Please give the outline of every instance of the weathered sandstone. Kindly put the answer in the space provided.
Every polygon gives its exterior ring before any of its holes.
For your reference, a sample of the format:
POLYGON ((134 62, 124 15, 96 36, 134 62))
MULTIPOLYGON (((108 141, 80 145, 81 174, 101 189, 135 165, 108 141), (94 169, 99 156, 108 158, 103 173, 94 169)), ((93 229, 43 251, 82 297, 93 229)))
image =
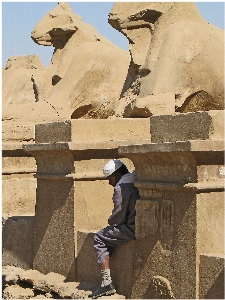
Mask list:
POLYGON ((124 3, 116 2, 109 15, 109 23, 127 37, 129 41, 131 57, 130 66, 116 113, 118 116, 133 117, 142 115, 165 114, 165 109, 160 110, 161 106, 166 107, 163 93, 168 96, 167 102, 172 102, 173 108, 172 112, 168 103, 168 113, 181 112, 188 112, 202 110, 219 110, 224 108, 224 31, 206 22, 201 16, 194 3, 178 2, 140 2, 124 3), (172 92, 173 98, 169 97, 172 92))
POLYGON ((93 246, 93 237, 96 231, 106 226, 108 218, 112 210, 112 190, 101 170, 109 159, 120 158, 131 172, 135 167, 137 178, 134 185, 139 189, 140 197, 136 204, 136 239, 116 248, 110 261, 111 275, 117 291, 111 298, 146 299, 224 299, 224 114, 222 101, 223 89, 223 63, 221 31, 203 20, 193 3, 125 2, 116 3, 110 14, 109 22, 129 38, 130 43, 131 63, 128 71, 129 55, 109 42, 72 12, 68 4, 60 3, 40 21, 32 32, 33 41, 41 45, 53 45, 55 49, 49 68, 44 68, 36 56, 10 58, 4 70, 4 94, 2 150, 3 162, 3 221, 2 226, 3 262, 3 299, 85 298, 102 281, 93 246), (10 82, 10 76, 15 80, 15 84, 10 82))
POLYGON ((64 119, 91 118, 106 118, 115 114, 115 106, 118 100, 127 74, 129 63, 129 54, 115 45, 99 34, 95 28, 89 24, 83 22, 80 16, 74 14, 68 3, 60 2, 54 9, 45 15, 35 27, 31 34, 33 40, 40 45, 49 46, 54 46, 54 51, 51 62, 47 69, 39 62, 36 56, 25 57, 22 61, 20 57, 10 58, 3 70, 4 87, 3 102, 5 103, 3 113, 3 121, 8 121, 20 123, 33 122, 58 121, 64 119), (29 62, 34 59, 34 64, 29 62), (13 81, 11 76, 13 72, 13 81))

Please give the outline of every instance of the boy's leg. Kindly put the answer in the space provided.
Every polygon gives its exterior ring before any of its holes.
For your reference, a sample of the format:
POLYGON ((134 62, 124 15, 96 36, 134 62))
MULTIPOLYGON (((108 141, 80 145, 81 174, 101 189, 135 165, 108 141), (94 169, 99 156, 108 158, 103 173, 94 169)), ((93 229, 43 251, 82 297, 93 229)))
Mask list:
POLYGON ((125 231, 122 225, 121 227, 122 231, 120 231, 118 227, 116 228, 112 226, 109 226, 104 229, 96 233, 94 237, 94 248, 96 252, 97 256, 97 261, 100 266, 101 271, 102 275, 102 282, 100 287, 91 295, 93 299, 97 298, 104 295, 110 295, 116 293, 115 287, 113 286, 112 281, 110 274, 110 257, 114 248, 115 247, 135 238, 134 234, 125 227, 125 231))
POLYGON ((102 280, 101 286, 96 289, 91 295, 92 299, 95 299, 101 296, 106 295, 111 295, 116 293, 116 290, 113 284, 112 285, 112 280, 110 274, 110 270, 109 265, 110 257, 108 256, 101 265, 100 268, 101 268, 102 280))

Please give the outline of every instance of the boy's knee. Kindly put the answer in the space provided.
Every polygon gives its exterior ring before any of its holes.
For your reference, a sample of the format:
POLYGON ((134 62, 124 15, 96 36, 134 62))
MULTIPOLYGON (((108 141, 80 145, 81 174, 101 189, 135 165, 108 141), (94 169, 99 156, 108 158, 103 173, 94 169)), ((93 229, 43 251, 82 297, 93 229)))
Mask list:
POLYGON ((94 243, 96 243, 100 240, 101 240, 100 236, 100 232, 102 231, 99 231, 95 233, 94 238, 94 243))
POLYGON ((98 238, 97 234, 95 234, 94 237, 94 242, 95 244, 98 238))

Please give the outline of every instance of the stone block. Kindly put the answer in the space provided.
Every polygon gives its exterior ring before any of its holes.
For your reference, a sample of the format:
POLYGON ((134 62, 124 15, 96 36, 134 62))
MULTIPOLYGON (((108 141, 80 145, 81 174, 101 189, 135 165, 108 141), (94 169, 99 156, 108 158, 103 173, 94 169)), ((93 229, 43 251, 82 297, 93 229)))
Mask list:
POLYGON ((218 139, 223 139, 224 135, 223 123, 223 111, 210 111, 210 112, 180 113, 175 114, 171 115, 155 116, 150 117, 150 124, 151 139, 152 143, 173 142, 178 141, 195 140, 218 139), (222 123, 218 122, 218 117, 221 122, 222 123), (218 123, 220 123, 218 127, 218 123))
POLYGON ((27 269, 31 269, 33 266, 33 260, 34 230, 34 226, 35 216, 15 216, 4 220, 2 235, 2 250, 3 248, 2 263, 4 265, 15 265, 22 268, 27 269))
POLYGON ((71 122, 69 121, 65 121, 63 122, 48 123, 42 124, 37 124, 35 127, 35 142, 38 143, 45 143, 64 142, 70 142, 71 140, 71 122))

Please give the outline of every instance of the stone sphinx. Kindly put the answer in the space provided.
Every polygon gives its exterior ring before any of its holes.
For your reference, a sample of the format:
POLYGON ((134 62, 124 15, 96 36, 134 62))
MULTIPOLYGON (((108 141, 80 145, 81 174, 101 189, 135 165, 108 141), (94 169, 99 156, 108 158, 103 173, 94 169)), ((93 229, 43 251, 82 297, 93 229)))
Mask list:
POLYGON ((114 4, 109 16, 109 23, 128 38, 130 47, 131 61, 127 77, 116 112, 117 116, 130 117, 147 117, 153 114, 170 114, 176 112, 192 112, 202 110, 219 110, 224 109, 224 31, 206 22, 201 16, 194 3, 176 2, 143 2, 122 3, 118 2, 114 4))
POLYGON ((26 66, 22 65, 24 60, 31 62, 26 56, 21 62, 21 57, 16 57, 8 61, 5 69, 3 69, 3 85, 5 81, 3 97, 3 120, 9 120, 17 122, 25 122, 29 121, 36 122, 56 121, 68 119, 85 118, 106 118, 114 114, 116 102, 119 98, 125 80, 129 65, 129 53, 121 49, 99 34, 95 28, 89 24, 83 22, 80 16, 74 14, 68 3, 61 2, 55 8, 45 15, 35 27, 31 34, 32 39, 39 45, 50 46, 54 46, 54 52, 50 64, 47 69, 43 66, 36 56, 32 56, 35 65, 30 63, 26 71, 26 66), (8 80, 14 73, 13 82, 8 80), (21 69, 23 76, 21 80, 21 69), (22 90, 18 94, 18 89, 22 90), (13 89, 12 86, 18 87, 13 89), (16 90, 17 94, 12 91, 16 90), (20 62, 18 67, 18 59, 20 62))

